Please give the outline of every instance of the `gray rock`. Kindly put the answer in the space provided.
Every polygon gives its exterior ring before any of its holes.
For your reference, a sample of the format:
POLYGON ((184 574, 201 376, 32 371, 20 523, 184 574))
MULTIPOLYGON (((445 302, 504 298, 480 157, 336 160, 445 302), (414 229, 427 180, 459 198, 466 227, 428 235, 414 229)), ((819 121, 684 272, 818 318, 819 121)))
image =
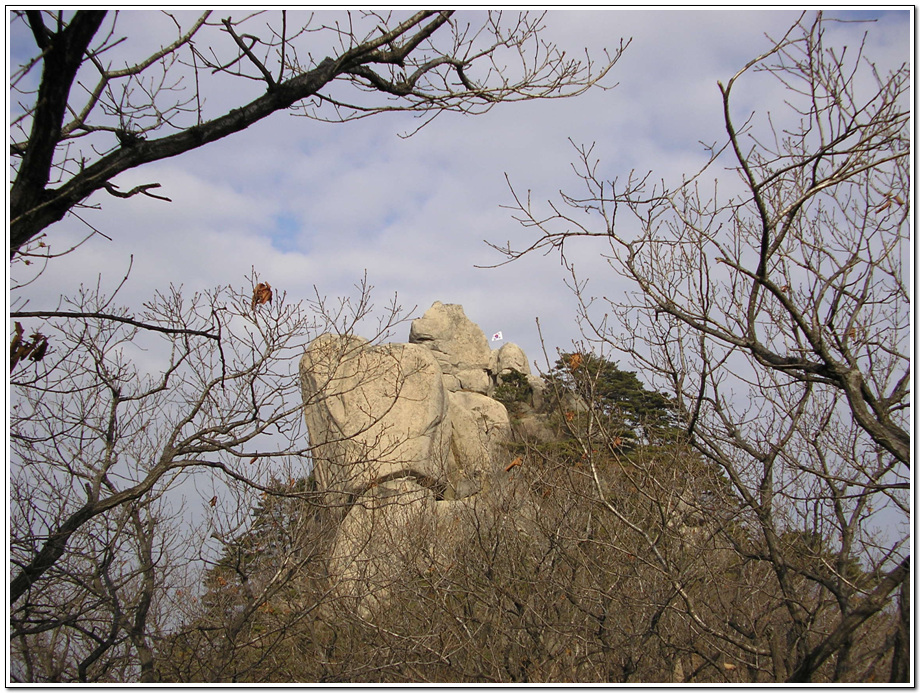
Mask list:
POLYGON ((378 479, 406 471, 446 484, 450 431, 447 396, 442 382, 440 368, 429 350, 413 344, 391 344, 371 347, 365 340, 350 336, 344 337, 326 334, 313 341, 302 358, 300 366, 306 421, 310 437, 318 487, 326 492, 359 493, 378 479))
POLYGON ((464 477, 481 477, 492 472, 502 443, 510 439, 511 427, 507 410, 500 402, 477 392, 448 392, 449 416, 451 423, 451 450, 454 462, 464 477))
POLYGON ((506 343, 499 349, 492 352, 490 362, 490 371, 495 375, 499 376, 503 373, 513 370, 521 373, 525 375, 531 375, 531 370, 527 358, 523 351, 517 344, 511 343, 506 343))
POLYGON ((539 442, 550 442, 558 438, 558 437, 552 426, 548 417, 544 414, 537 413, 530 411, 516 419, 513 424, 514 431, 521 439, 539 442))
POLYGON ((470 369, 458 371, 455 376, 459 386, 455 391, 460 390, 474 392, 488 395, 492 386, 492 382, 487 371, 483 369, 470 369))
MULTIPOLYGON (((530 532, 537 526, 526 488, 517 488, 514 473, 502 467, 507 458, 502 444, 511 439, 512 427, 505 405, 489 396, 503 373, 522 372, 533 389, 532 402, 522 402, 514 432, 543 441, 554 435, 542 410, 552 405, 542 379, 532 374, 524 352, 511 342, 492 352, 482 330, 467 318, 461 306, 435 302, 424 316, 412 322, 408 344, 371 345, 359 337, 324 334, 312 342, 299 363, 305 413, 318 488, 327 493, 327 502, 341 508, 342 518, 329 558, 331 585, 340 598, 335 604, 367 618, 386 604, 399 581, 452 564, 451 554, 468 541, 480 515, 513 502, 522 510, 514 514, 514 528, 530 532)), ((579 400, 564 404, 577 409, 579 400)))
POLYGON ((450 489, 450 497, 445 496, 445 500, 460 500, 469 497, 478 493, 482 490, 482 482, 477 479, 462 479, 455 483, 454 487, 450 489))
POLYGON ((384 482, 369 489, 357 499, 338 528, 330 556, 329 570, 333 588, 348 610, 368 619, 386 604, 393 588, 405 579, 405 573, 431 556, 428 547, 432 545, 437 518, 434 494, 409 477, 384 482))
POLYGON ((482 330, 465 315, 462 305, 446 304, 436 301, 422 317, 412 321, 408 343, 423 345, 431 350, 446 377, 445 385, 450 392, 463 389, 487 393, 491 384, 487 371, 489 367, 491 352, 488 342, 482 330))
POLYGON ((548 403, 546 393, 546 383, 541 377, 533 375, 527 375, 527 381, 531 387, 531 404, 534 409, 541 412, 545 409, 548 403))

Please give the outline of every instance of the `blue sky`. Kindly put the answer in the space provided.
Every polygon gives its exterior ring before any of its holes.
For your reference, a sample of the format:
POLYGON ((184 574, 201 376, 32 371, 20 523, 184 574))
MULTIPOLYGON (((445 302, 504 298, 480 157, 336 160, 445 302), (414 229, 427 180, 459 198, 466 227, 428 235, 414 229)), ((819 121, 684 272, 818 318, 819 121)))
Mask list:
MULTIPOLYGON (((676 183, 706 160, 700 143, 720 140, 718 79, 724 81, 769 45, 763 33, 780 36, 799 15, 799 10, 610 10, 555 10, 547 14, 545 36, 573 55, 588 48, 594 56, 630 37, 632 43, 605 83, 619 86, 570 99, 506 105, 476 118, 446 113, 410 139, 400 138, 418 124, 407 114, 390 114, 334 126, 284 114, 277 115, 245 132, 186 155, 123 174, 116 182, 124 188, 156 180, 172 204, 146 198, 100 198, 104 207, 86 217, 112 241, 96 236, 72 255, 59 259, 28 291, 31 309, 54 307, 58 297, 103 275, 103 286, 114 288, 134 255, 134 270, 122 298, 134 306, 171 282, 196 290, 229 283, 243 286, 250 269, 292 298, 310 298, 316 289, 328 296, 351 294, 365 271, 381 309, 396 292, 402 305, 418 317, 435 301, 463 304, 468 316, 489 335, 499 330, 543 365, 535 320, 539 318, 550 354, 579 337, 574 318, 576 301, 562 281, 567 277, 556 256, 532 257, 498 269, 477 269, 502 259, 483 242, 523 244, 533 237, 512 219, 506 174, 520 192, 530 191, 538 202, 577 186, 570 164, 576 156, 568 138, 580 144, 595 144, 603 173, 614 177, 636 169, 676 183)), ((867 10, 859 18, 880 17, 872 24, 841 24, 831 29, 835 42, 853 44, 869 30, 868 53, 883 69, 910 60, 911 13, 867 10)), ((591 277, 589 293, 612 297, 628 289, 611 276, 595 246, 574 247, 572 257, 581 276, 591 277)), ((759 84, 739 93, 738 114, 781 106, 782 93, 759 84)), ((71 218, 50 229, 52 240, 78 238, 86 228, 71 218)), ((213 108, 236 97, 233 84, 214 83, 209 98, 213 108)), ((146 24, 157 17, 128 12, 125 21, 146 24)), ((18 45, 15 33, 10 39, 14 62, 18 45)))

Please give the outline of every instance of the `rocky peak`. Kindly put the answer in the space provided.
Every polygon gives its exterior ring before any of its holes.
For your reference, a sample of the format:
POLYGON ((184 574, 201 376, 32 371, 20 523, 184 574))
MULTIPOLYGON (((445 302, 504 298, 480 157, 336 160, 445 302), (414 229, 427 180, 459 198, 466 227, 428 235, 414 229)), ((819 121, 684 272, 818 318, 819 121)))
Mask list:
MULTIPOLYGON (((317 485, 343 514, 332 556, 339 561, 348 592, 364 610, 386 597, 371 585, 391 568, 392 550, 380 528, 429 526, 476 501, 503 472, 504 444, 512 438, 512 426, 506 406, 491 396, 513 370, 524 375, 533 388, 529 416, 519 420, 519 425, 529 420, 538 433, 542 430, 534 410, 543 381, 532 374, 524 352, 511 342, 492 352, 483 331, 466 316, 461 305, 436 303, 411 325, 408 344, 373 345, 358 337, 325 334, 313 341, 300 361, 305 414, 317 485)), ((527 425, 519 428, 531 435, 527 425)))
POLYGON ((462 306, 457 304, 446 304, 436 301, 422 317, 412 321, 408 343, 420 344, 430 349, 441 367, 445 388, 451 392, 463 390, 489 394, 492 386, 489 369, 492 353, 485 335, 481 329, 466 316, 462 306))

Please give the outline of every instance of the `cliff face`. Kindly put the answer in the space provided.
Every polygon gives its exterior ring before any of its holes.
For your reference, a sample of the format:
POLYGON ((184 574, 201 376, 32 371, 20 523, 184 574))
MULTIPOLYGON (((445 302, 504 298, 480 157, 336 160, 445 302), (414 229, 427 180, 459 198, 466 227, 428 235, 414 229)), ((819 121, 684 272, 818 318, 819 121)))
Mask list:
POLYGON ((359 498, 367 488, 402 477, 412 478, 433 491, 440 500, 465 496, 495 470, 497 450, 511 437, 511 422, 505 405, 493 397, 503 378, 513 372, 527 380, 531 403, 541 401, 542 379, 531 375, 526 356, 518 346, 509 342, 493 352, 482 330, 467 318, 461 306, 435 302, 423 316, 412 322, 408 343, 373 346, 359 337, 323 335, 313 341, 301 361, 301 378, 306 416, 319 488, 327 493, 359 498))
MULTIPOLYGON (((502 444, 511 439, 512 427, 506 407, 493 397, 504 376, 524 377, 532 392, 530 404, 540 399, 542 380, 532 375, 525 354, 511 342, 493 351, 481 329, 467 318, 461 306, 435 302, 424 316, 412 322, 408 343, 373 346, 355 336, 322 335, 311 343, 301 361, 301 382, 318 489, 326 494, 327 502, 340 508, 343 516, 331 558, 333 571, 344 595, 356 599, 355 609, 368 610, 384 602, 387 584, 392 582, 406 544, 428 543, 432 560, 450 549, 450 542, 462 541, 459 517, 475 510, 497 474, 503 473, 502 444)), ((539 429, 531 413, 530 426, 539 429)))

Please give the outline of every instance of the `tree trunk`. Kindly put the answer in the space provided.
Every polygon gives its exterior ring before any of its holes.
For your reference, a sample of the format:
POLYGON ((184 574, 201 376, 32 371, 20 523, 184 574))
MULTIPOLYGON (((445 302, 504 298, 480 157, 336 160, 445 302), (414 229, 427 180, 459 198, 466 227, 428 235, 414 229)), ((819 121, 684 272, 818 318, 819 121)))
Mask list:
POLYGON ((899 608, 897 628, 894 641, 890 683, 910 683, 910 582, 908 573, 904 578, 901 584, 898 602, 899 608))

